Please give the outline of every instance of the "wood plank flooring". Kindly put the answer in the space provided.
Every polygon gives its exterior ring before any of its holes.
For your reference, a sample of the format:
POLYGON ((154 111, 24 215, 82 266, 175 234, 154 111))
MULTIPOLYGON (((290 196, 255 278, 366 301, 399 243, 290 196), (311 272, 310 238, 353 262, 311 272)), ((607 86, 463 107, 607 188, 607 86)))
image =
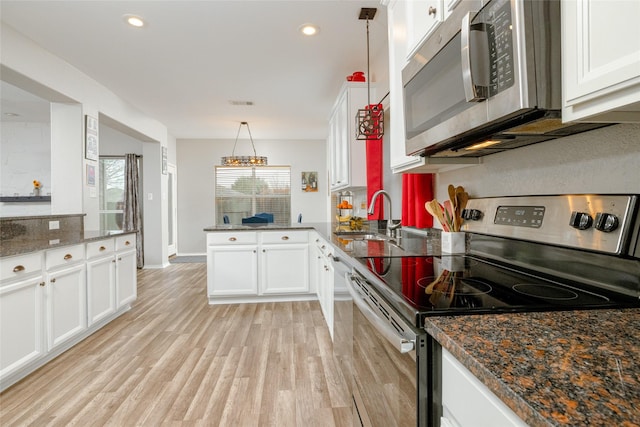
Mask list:
POLYGON ((131 310, 0 395, 0 426, 99 426, 103 425, 116 426, 348 426, 352 425, 351 404, 343 378, 332 357, 332 343, 318 303, 314 301, 252 304, 208 305, 206 295, 206 264, 174 264, 163 270, 142 270, 138 272, 138 298, 131 310))

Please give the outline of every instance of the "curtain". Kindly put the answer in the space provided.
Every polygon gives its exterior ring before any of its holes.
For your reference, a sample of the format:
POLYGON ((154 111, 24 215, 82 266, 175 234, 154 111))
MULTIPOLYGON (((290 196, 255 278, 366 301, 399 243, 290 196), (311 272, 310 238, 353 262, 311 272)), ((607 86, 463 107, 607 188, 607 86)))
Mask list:
POLYGON ((125 155, 125 191, 124 202, 123 225, 123 231, 136 231, 137 268, 142 268, 144 264, 143 244, 142 221, 139 199, 139 177, 137 155, 129 153, 125 155))
POLYGON ((419 228, 429 228, 433 227, 433 218, 425 209, 425 203, 433 199, 433 174, 414 174, 408 173, 403 175, 402 180, 402 222, 403 226, 413 226, 419 228))
MULTIPOLYGON (((366 163, 367 185, 367 203, 369 204, 374 193, 379 190, 383 189, 383 138, 368 137, 366 141, 366 163)), ((380 220, 384 218, 384 198, 380 197, 376 203, 373 215, 368 216, 368 220, 380 220)), ((383 112, 382 104, 371 104, 365 108, 383 112)), ((374 126, 378 126, 378 119, 374 119, 374 126)))

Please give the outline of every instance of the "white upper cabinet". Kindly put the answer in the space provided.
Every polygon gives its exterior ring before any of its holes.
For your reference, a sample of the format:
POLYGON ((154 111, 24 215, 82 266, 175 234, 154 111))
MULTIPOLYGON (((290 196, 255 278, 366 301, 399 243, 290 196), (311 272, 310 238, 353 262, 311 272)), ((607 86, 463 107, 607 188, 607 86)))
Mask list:
POLYGON ((388 4, 387 15, 388 22, 389 74, 389 82, 390 88, 389 99, 390 119, 385 125, 385 140, 389 142, 390 152, 390 167, 395 174, 424 164, 424 158, 417 156, 406 156, 402 74, 402 70, 406 64, 407 50, 407 8, 411 2, 401 1, 393 1, 388 4))
MULTIPOLYGON (((330 186, 332 191, 338 190, 350 187, 361 187, 366 186, 366 141, 356 139, 356 116, 359 109, 364 109, 368 102, 367 83, 344 82, 331 114, 328 142, 329 150, 329 164, 330 186)), ((371 84, 371 103, 377 102, 375 95, 375 88, 371 84)))
POLYGON ((640 18, 640 2, 625 0, 568 0, 561 2, 562 10, 562 23, 563 107, 563 121, 628 122, 640 122, 640 26, 638 22, 640 18))
POLYGON ((404 6, 406 15, 407 41, 407 49, 408 57, 412 57, 416 52, 421 44, 429 37, 443 20, 444 16, 443 9, 443 0, 410 0, 408 1, 399 1, 396 3, 405 3, 404 6))

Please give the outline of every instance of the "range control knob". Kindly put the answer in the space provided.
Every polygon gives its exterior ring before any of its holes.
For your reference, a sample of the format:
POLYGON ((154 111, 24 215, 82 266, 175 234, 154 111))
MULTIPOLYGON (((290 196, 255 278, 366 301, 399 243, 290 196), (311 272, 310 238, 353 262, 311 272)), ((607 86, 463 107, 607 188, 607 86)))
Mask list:
POLYGON ((480 210, 474 209, 464 209, 461 214, 463 219, 468 220, 472 220, 476 221, 481 219, 482 217, 482 213, 480 210))
POLYGON ((618 219, 615 215, 607 213, 597 213, 595 220, 595 228, 600 231, 607 232, 612 232, 617 228, 619 223, 618 219))
POLYGON ((575 228, 580 230, 584 230, 589 228, 593 225, 593 220, 589 214, 584 212, 579 212, 575 211, 572 212, 569 225, 575 228))

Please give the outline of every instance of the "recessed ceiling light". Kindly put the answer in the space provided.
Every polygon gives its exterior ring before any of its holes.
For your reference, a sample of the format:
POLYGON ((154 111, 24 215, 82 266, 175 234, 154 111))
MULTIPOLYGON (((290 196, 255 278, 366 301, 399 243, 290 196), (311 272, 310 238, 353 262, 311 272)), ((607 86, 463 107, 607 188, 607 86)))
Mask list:
POLYGON ((299 29, 304 35, 308 36, 312 36, 318 33, 319 31, 319 27, 313 24, 303 24, 303 25, 299 27, 299 29))
POLYGON ((145 24, 144 20, 140 17, 135 15, 128 14, 123 16, 124 19, 126 23, 134 27, 139 28, 144 26, 145 24))

